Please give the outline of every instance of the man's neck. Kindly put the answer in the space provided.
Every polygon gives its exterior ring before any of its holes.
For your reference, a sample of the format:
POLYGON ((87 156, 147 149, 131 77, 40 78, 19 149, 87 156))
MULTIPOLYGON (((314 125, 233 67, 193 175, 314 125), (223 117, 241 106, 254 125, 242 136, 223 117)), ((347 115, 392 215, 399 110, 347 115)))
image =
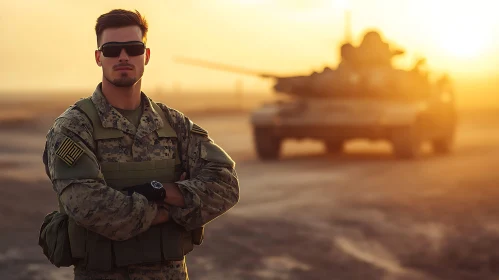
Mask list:
POLYGON ((139 81, 134 85, 130 87, 117 87, 115 86, 105 79, 103 79, 102 84, 102 92, 109 104, 116 108, 127 110, 133 110, 140 106, 141 100, 141 81, 139 81))

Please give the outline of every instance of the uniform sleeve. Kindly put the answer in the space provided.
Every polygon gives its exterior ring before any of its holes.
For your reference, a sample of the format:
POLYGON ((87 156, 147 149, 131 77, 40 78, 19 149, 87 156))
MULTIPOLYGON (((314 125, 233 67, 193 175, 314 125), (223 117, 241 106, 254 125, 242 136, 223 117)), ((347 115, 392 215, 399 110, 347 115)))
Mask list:
POLYGON ((184 196, 186 204, 184 208, 178 207, 170 207, 171 215, 174 221, 190 230, 203 226, 226 212, 234 206, 239 200, 239 183, 234 162, 227 153, 212 140, 208 137, 208 133, 203 129, 195 124, 193 124, 186 118, 185 127, 185 131, 190 131, 185 138, 182 149, 184 156, 188 162, 189 177, 187 180, 176 182, 184 196))
POLYGON ((54 125, 48 133, 45 152, 46 158, 45 162, 47 171, 56 192, 60 197, 61 203, 68 215, 79 225, 113 240, 125 240, 147 230, 150 226, 157 212, 157 205, 149 203, 145 197, 135 194, 128 196, 107 186, 93 151, 93 142, 87 127, 81 123, 78 119, 61 117, 56 120, 54 125))

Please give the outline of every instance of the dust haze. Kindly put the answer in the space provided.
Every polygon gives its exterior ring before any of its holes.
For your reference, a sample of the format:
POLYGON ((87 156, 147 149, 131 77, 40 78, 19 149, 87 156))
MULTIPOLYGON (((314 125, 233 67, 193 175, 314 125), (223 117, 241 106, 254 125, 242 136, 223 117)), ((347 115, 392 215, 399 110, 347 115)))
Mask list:
MULTIPOLYGON (((244 102, 232 96, 212 97, 212 102, 201 104, 195 102, 202 94, 189 98, 171 93, 156 96, 159 100, 179 109, 209 131, 212 137, 236 159, 241 185, 241 201, 232 211, 211 223, 207 228, 205 243, 186 258, 192 279, 485 279, 497 279, 499 272, 499 207, 496 200, 499 196, 497 167, 499 163, 499 110, 493 106, 477 108, 459 108, 460 120, 454 152, 445 156, 435 156, 430 153, 415 161, 397 160, 386 143, 368 143, 360 141, 349 143, 341 156, 325 155, 323 144, 312 141, 290 141, 285 144, 281 161, 263 162, 255 156, 248 113, 272 97, 264 95, 245 96, 244 102)), ((71 279, 71 268, 57 269, 46 260, 37 244, 37 232, 45 214, 57 208, 55 194, 45 174, 41 158, 45 134, 55 118, 77 98, 86 96, 75 94, 42 100, 4 100, 1 106, 0 131, 0 272, 0 279, 71 279)))

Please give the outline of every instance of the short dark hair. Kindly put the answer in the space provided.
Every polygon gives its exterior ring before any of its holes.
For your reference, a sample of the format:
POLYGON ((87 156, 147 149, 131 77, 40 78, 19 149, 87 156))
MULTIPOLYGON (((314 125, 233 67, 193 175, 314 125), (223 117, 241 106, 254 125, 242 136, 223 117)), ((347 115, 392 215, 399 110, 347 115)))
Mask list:
POLYGON ((109 12, 102 15, 98 17, 97 22, 95 28, 97 39, 97 45, 100 45, 101 36, 104 30, 108 28, 117 28, 131 26, 137 26, 141 29, 143 42, 146 43, 147 39, 148 24, 146 20, 137 10, 131 11, 120 9, 114 9, 109 12))

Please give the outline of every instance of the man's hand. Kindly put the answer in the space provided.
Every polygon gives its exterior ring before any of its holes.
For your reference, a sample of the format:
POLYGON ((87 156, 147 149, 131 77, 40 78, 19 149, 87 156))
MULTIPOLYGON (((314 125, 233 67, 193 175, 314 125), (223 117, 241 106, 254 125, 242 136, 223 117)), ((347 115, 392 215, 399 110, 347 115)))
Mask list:
MULTIPOLYGON (((167 204, 180 207, 184 207, 185 205, 185 201, 183 196, 177 184, 173 183, 164 183, 163 186, 166 192, 166 196, 163 202, 167 204)), ((185 180, 187 175, 184 171, 179 180, 180 181, 185 180)))
POLYGON ((155 225, 167 222, 168 220, 169 222, 169 214, 168 209, 164 208, 166 207, 158 206, 158 210, 156 215, 154 219, 153 220, 151 225, 155 225))
POLYGON ((179 181, 181 181, 185 180, 187 176, 186 172, 185 172, 181 174, 179 181))

